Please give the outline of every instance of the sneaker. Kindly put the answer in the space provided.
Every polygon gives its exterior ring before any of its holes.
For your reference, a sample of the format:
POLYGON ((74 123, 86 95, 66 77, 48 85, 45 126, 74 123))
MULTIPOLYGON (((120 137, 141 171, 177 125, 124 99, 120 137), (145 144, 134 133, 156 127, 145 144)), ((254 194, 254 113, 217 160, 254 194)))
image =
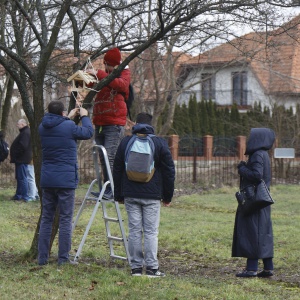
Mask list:
POLYGON ((260 272, 257 274, 257 277, 270 277, 274 275, 272 271, 269 270, 267 271, 264 270, 260 272))
POLYGON ((146 275, 150 278, 160 277, 164 277, 166 276, 164 272, 163 272, 158 269, 147 269, 146 271, 146 275))
POLYGON ((16 197, 18 196, 14 196, 9 199, 14 200, 21 201, 23 199, 16 197))
POLYGON ((113 199, 113 195, 111 189, 108 190, 107 188, 103 196, 103 198, 107 200, 113 199))
POLYGON ((98 198, 100 194, 99 192, 93 192, 92 190, 91 194, 96 197, 98 198))
POLYGON ((37 200, 34 198, 30 198, 26 200, 23 200, 27 203, 28 202, 32 202, 37 200))
POLYGON ((255 277, 257 276, 257 272, 256 271, 252 271, 244 270, 240 273, 238 273, 237 272, 236 277, 245 277, 249 278, 251 277, 255 277))
POLYGON ((141 276, 142 274, 142 268, 134 268, 136 269, 132 269, 131 272, 131 276, 141 276))

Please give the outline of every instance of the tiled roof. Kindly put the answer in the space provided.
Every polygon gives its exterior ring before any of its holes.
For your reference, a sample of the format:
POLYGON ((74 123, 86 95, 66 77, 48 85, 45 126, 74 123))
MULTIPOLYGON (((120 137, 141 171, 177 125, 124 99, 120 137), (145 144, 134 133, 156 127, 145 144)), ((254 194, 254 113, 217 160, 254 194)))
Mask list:
POLYGON ((225 67, 229 65, 238 64, 246 64, 251 68, 261 85, 267 93, 272 94, 288 93, 289 94, 300 93, 300 15, 278 28, 270 32, 253 32, 218 46, 199 55, 188 61, 184 67, 191 66, 189 67, 210 66, 216 69, 225 67))

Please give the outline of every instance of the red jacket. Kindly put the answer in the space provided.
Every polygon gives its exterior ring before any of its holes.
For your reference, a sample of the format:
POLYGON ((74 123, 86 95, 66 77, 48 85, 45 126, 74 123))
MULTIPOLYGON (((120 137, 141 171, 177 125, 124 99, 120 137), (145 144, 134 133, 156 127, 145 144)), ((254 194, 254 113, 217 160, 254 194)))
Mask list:
MULTIPOLYGON (((96 96, 94 105, 93 110, 93 123, 100 126, 107 125, 120 125, 124 126, 126 123, 127 110, 125 101, 128 97, 129 93, 130 75, 130 69, 125 69, 121 72, 120 77, 116 78, 98 92, 96 96)), ((102 70, 98 70, 97 75, 99 81, 110 75, 102 70)))

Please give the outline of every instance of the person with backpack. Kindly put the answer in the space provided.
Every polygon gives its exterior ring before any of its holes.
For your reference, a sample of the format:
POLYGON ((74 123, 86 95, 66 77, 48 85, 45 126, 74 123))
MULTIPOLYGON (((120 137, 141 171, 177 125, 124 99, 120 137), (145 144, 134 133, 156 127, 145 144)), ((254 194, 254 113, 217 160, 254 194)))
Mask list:
POLYGON ((115 157, 113 170, 114 192, 114 200, 124 204, 128 215, 128 224, 129 230, 128 243, 130 258, 131 276, 141 276, 143 272, 143 268, 144 264, 146 268, 146 275, 149 277, 162 277, 166 274, 159 269, 159 264, 157 256, 158 248, 158 233, 160 217, 160 211, 161 201, 164 206, 170 206, 174 191, 175 171, 174 163, 169 148, 165 139, 155 136, 154 129, 151 125, 152 117, 149 113, 138 113, 136 120, 137 124, 132 128, 132 136, 126 136, 121 142, 119 146, 115 157), (143 247, 143 235, 144 237, 144 250, 143 247))
MULTIPOLYGON (((126 67, 119 76, 112 81, 106 86, 101 89, 96 95, 93 110, 93 123, 95 126, 95 141, 97 145, 102 145, 106 149, 111 169, 113 169, 113 163, 118 146, 121 140, 124 136, 127 113, 126 101, 129 95, 130 75, 130 71, 128 67, 126 67)), ((95 75, 94 70, 90 69, 86 70, 86 72, 95 76, 100 81, 109 75, 115 68, 121 64, 121 51, 117 48, 109 49, 104 56, 104 60, 105 70, 98 70, 95 75)), ((106 189, 104 196, 109 199, 113 198, 113 196, 110 185, 106 189)), ((105 169, 105 165, 101 159, 104 170, 103 174, 105 183, 108 179, 107 173, 105 169)))
POLYGON ((15 177, 17 181, 17 186, 15 194, 12 198, 12 200, 23 200, 26 202, 36 200, 29 197, 28 192, 28 177, 27 179, 28 166, 32 159, 33 153, 32 155, 31 136, 31 132, 26 120, 20 119, 17 123, 19 130, 19 135, 15 139, 12 144, 10 150, 10 162, 15 164, 15 177))

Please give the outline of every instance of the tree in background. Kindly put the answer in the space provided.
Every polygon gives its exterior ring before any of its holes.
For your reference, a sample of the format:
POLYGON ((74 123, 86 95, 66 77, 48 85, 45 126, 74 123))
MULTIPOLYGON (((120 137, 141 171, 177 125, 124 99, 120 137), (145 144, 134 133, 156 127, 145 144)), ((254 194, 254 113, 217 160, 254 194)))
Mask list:
POLYGON ((217 109, 216 105, 214 105, 213 108, 215 112, 216 120, 215 126, 212 128, 215 128, 215 132, 217 136, 224 136, 225 134, 225 132, 224 123, 219 120, 224 120, 224 110, 217 109))
MULTIPOLYGON (((163 87, 158 84, 160 80, 158 74, 160 66, 153 59, 151 70, 156 77, 155 86, 155 103, 154 116, 156 121, 168 106, 166 122, 162 126, 161 133, 168 132, 172 125, 177 97, 181 92, 176 85, 174 63, 170 53, 177 48, 187 51, 197 48, 198 52, 204 50, 212 40, 226 39, 235 36, 235 29, 239 24, 254 26, 259 30, 259 25, 267 16, 261 12, 269 12, 268 17, 278 20, 278 16, 271 13, 278 6, 282 8, 296 6, 295 1, 215 1, 184 0, 148 1, 141 0, 125 1, 110 0, 106 1, 56 1, 44 0, 22 1, 9 0, 1 2, 0 63, 17 86, 22 102, 22 107, 30 123, 32 135, 33 154, 36 173, 36 181, 40 182, 41 152, 38 133, 38 125, 44 113, 46 100, 62 98, 66 100, 66 95, 59 95, 62 85, 67 86, 66 79, 76 70, 85 68, 88 55, 93 62, 109 48, 117 46, 122 50, 130 53, 119 66, 107 77, 99 82, 85 98, 85 103, 91 103, 96 92, 108 84, 134 59, 138 59, 144 51, 157 44, 157 53, 168 53, 166 60, 166 72, 162 72, 168 79, 163 87), (51 99, 46 99, 46 90, 47 94, 51 99)), ((37 253, 37 239, 38 225, 29 255, 35 257, 37 253)), ((75 106, 75 99, 71 97, 70 107, 75 106)), ((5 110, 2 105, 2 117, 5 110)))
POLYGON ((299 104, 295 114, 291 108, 286 108, 283 106, 274 105, 271 116, 269 107, 262 108, 261 103, 256 103, 255 107, 244 113, 240 113, 236 105, 234 105, 229 109, 228 107, 222 108, 215 105, 210 101, 200 101, 195 108, 195 100, 192 96, 188 106, 184 104, 182 106, 176 105, 176 118, 174 121, 172 132, 176 133, 181 137, 193 135, 196 139, 205 135, 211 135, 217 137, 235 137, 239 135, 247 136, 251 128, 262 127, 268 127, 273 129, 276 133, 277 141, 279 147, 294 147, 300 154, 300 127, 299 104), (188 126, 189 120, 191 123, 198 115, 201 126, 201 130, 196 132, 192 126, 188 126), (216 117, 217 122, 212 121, 216 117))
POLYGON ((197 106, 197 102, 196 97, 195 95, 191 95, 189 102, 188 109, 189 113, 189 117, 191 124, 191 133, 196 135, 200 135, 199 116, 197 106))
POLYGON ((231 108, 230 117, 230 121, 231 127, 230 125, 231 130, 230 132, 230 136, 234 136, 239 135, 241 123, 240 116, 237 105, 238 104, 234 103, 231 108))
POLYGON ((204 100, 200 101, 202 102, 198 102, 199 119, 200 127, 200 133, 203 135, 207 133, 208 131, 208 121, 209 117, 207 113, 206 106, 206 104, 204 100))
POLYGON ((192 132, 192 127, 191 120, 189 116, 189 112, 187 107, 186 104, 183 104, 180 108, 179 104, 176 104, 175 111, 174 115, 176 116, 174 119, 173 126, 171 130, 170 129, 169 134, 176 134, 180 136, 183 136, 188 133, 192 132))

